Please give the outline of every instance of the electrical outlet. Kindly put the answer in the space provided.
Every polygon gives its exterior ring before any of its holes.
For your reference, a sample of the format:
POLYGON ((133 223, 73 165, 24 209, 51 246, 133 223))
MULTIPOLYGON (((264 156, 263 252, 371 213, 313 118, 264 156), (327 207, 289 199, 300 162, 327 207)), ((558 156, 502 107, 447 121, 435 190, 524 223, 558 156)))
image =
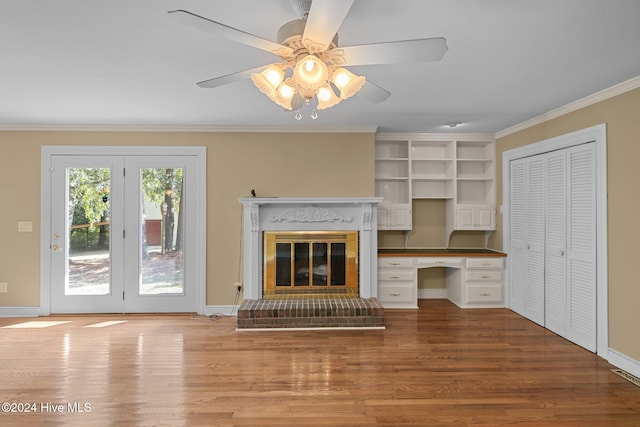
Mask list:
POLYGON ((242 289, 242 284, 241 282, 236 282, 234 285, 234 287, 239 293, 242 289))
POLYGON ((7 293, 8 291, 8 283, 6 282, 1 282, 0 285, 0 293, 7 293))

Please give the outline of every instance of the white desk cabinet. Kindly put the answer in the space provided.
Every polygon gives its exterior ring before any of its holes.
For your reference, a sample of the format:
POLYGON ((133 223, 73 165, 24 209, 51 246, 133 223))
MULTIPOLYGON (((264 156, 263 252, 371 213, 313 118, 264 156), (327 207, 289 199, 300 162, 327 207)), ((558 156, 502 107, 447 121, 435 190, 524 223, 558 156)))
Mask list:
POLYGON ((447 294, 449 299, 457 305, 463 308, 481 307, 485 308, 496 307, 504 307, 503 295, 504 277, 504 263, 503 258, 466 258, 464 269, 459 272, 459 277, 447 284, 447 294))
POLYGON ((418 308, 417 299, 417 271, 421 268, 443 267, 448 269, 446 294, 448 299, 461 308, 493 308, 504 307, 503 291, 504 285, 504 259, 500 256, 439 256, 433 253, 425 255, 391 257, 387 256, 378 256, 378 298, 384 308, 395 308, 414 309, 418 308))
POLYGON ((378 299, 385 308, 404 308, 417 309, 417 271, 415 265, 415 258, 411 257, 399 257, 395 258, 385 257, 378 258, 378 299))

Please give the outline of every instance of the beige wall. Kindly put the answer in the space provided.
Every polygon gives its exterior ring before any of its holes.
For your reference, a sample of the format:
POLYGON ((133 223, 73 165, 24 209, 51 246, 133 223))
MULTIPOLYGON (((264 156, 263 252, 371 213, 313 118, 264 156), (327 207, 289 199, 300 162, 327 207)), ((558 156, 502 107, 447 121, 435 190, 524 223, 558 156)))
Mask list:
POLYGON ((17 307, 39 306, 40 288, 40 182, 41 146, 46 145, 123 146, 175 145, 207 147, 207 277, 206 304, 211 305, 232 305, 235 294, 231 284, 237 282, 240 251, 240 205, 236 198, 249 196, 251 188, 256 190, 258 196, 369 197, 374 195, 374 134, 352 133, 179 133, 125 132, 0 132, 0 193, 2 200, 0 214, 0 282, 9 282, 9 293, 0 294, 0 306, 17 307), (33 221, 34 229, 32 233, 17 233, 17 221, 33 221))
MULTIPOLYGON (((640 168, 638 164, 640 157, 640 88, 620 95, 497 140, 497 196, 498 204, 502 203, 502 153, 507 150, 603 123, 607 123, 608 213, 608 249, 609 315, 609 333, 610 347, 636 360, 640 360, 640 340, 637 335, 640 328, 640 311, 637 307, 640 300, 640 285, 635 265, 637 258, 637 246, 640 241, 640 229, 637 223, 640 210, 640 168)), ((498 249, 502 248, 502 216, 498 214, 498 230, 489 244, 498 249)))

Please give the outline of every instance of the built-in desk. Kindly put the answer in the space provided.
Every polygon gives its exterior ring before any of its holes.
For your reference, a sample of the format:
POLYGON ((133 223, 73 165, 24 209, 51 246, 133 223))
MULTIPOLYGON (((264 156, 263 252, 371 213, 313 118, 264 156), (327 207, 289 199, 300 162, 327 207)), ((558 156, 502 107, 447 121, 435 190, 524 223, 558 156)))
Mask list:
POLYGON ((465 308, 489 308, 504 307, 503 293, 504 281, 504 258, 506 254, 486 249, 429 249, 378 249, 378 299, 385 308, 417 308, 417 272, 419 268, 447 267, 447 298, 460 307, 465 308))

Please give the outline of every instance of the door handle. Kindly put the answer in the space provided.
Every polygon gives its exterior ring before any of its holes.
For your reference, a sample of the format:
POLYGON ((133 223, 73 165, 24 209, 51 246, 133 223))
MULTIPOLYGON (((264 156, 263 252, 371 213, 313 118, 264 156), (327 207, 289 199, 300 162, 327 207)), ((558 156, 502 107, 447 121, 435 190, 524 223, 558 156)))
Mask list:
POLYGON ((564 256, 564 251, 562 250, 560 250, 559 253, 560 256, 564 256))

